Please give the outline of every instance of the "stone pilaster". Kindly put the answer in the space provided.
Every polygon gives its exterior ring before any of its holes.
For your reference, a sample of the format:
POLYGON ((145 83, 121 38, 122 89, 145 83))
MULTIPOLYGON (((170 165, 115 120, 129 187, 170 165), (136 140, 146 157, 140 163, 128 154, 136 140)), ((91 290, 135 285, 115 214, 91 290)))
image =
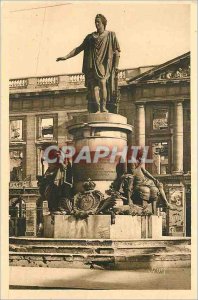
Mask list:
POLYGON ((145 107, 143 103, 139 104, 137 104, 137 121, 136 125, 137 130, 136 135, 136 142, 137 146, 145 146, 145 107))
POLYGON ((177 101, 175 105, 174 116, 174 122, 173 141, 173 172, 176 173, 182 173, 183 171, 183 106, 182 101, 177 101))
POLYGON ((23 193, 22 198, 26 205, 26 230, 25 235, 28 236, 36 236, 37 228, 37 207, 36 203, 38 198, 38 195, 36 194, 24 194, 23 193))
POLYGON ((58 145, 61 146, 65 145, 66 128, 66 125, 67 115, 65 111, 59 111, 58 114, 58 145))
POLYGON ((27 135, 26 154, 26 176, 31 175, 31 180, 34 181, 36 180, 36 155, 35 136, 35 115, 28 115, 27 118, 27 135))

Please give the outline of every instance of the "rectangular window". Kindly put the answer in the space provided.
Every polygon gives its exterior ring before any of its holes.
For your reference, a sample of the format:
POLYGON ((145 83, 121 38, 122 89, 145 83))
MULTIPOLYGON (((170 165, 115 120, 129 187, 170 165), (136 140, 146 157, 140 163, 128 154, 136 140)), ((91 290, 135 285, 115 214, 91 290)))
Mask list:
POLYGON ((23 140, 23 127, 22 129, 23 124, 21 119, 17 120, 11 120, 10 123, 10 140, 13 141, 19 141, 23 140))
POLYGON ((41 118, 40 121, 40 138, 45 139, 53 139, 54 137, 54 119, 52 118, 41 118))
POLYGON ((23 180, 23 157, 24 159, 23 151, 21 150, 10 150, 10 181, 19 181, 23 180))
POLYGON ((152 159, 153 157, 152 172, 154 174, 169 174, 169 158, 168 142, 155 142, 157 143, 152 143, 152 159))
POLYGON ((163 130, 168 128, 168 109, 166 108, 162 108, 161 107, 153 109, 153 130, 163 130))

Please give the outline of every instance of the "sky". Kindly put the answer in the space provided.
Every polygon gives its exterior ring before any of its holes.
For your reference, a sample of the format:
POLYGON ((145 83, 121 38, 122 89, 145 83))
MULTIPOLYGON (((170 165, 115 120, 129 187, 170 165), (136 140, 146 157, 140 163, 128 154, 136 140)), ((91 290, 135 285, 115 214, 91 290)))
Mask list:
POLYGON ((155 65, 160 64, 180 55, 190 51, 190 5, 182 1, 176 4, 170 3, 132 2, 115 2, 109 1, 103 2, 67 1, 20 1, 9 1, 3 5, 3 24, 5 31, 5 38, 2 40, 6 48, 6 53, 5 57, 9 74, 9 78, 76 73, 81 72, 83 55, 82 53, 72 59, 65 61, 56 62, 57 57, 66 55, 74 48, 81 44, 87 34, 95 31, 95 26, 94 21, 96 13, 101 13, 105 15, 108 21, 106 29, 115 32, 119 41, 121 49, 121 55, 119 69, 132 68, 148 65, 155 65), (53 6, 45 9, 44 6, 53 6))

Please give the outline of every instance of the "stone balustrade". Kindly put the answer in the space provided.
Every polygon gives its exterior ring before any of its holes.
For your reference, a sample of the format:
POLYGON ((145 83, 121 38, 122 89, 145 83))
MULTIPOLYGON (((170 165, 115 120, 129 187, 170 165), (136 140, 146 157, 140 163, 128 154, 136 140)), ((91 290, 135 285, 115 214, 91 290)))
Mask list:
POLYGON ((44 85, 58 85, 59 81, 59 76, 48 76, 46 77, 38 77, 37 80, 37 85, 41 86, 44 85))
MULTIPOLYGON (((43 76, 33 77, 10 79, 9 83, 10 93, 16 93, 18 89, 21 92, 43 91, 41 90, 43 89, 61 90, 66 89, 80 89, 85 88, 85 77, 83 73, 76 73, 74 74, 65 74, 49 76, 43 76)), ((127 85, 127 80, 131 79, 153 68, 155 66, 144 66, 144 67, 125 69, 119 70, 118 77, 118 82, 119 86, 127 85)))
MULTIPOLYGON (((9 81, 9 85, 10 91, 20 89, 27 89, 25 90, 32 89, 32 88, 36 90, 37 88, 39 89, 49 87, 67 88, 68 89, 76 88, 80 88, 84 87, 85 79, 85 78, 84 74, 80 73, 75 73, 77 74, 70 74, 51 76, 46 76, 32 77, 16 79, 10 79, 9 81)), ((134 69, 130 69, 126 70, 120 70, 118 74, 118 79, 119 85, 121 85, 126 84, 126 80, 128 77, 129 72, 133 70, 134 69)))
POLYGON ((84 74, 80 73, 78 74, 74 74, 68 75, 69 77, 69 82, 73 83, 77 83, 84 82, 85 81, 85 77, 84 74))
POLYGON ((118 80, 122 80, 126 79, 126 70, 120 70, 118 74, 118 80))
POLYGON ((9 88, 26 88, 28 84, 28 79, 13 79, 9 80, 9 88))

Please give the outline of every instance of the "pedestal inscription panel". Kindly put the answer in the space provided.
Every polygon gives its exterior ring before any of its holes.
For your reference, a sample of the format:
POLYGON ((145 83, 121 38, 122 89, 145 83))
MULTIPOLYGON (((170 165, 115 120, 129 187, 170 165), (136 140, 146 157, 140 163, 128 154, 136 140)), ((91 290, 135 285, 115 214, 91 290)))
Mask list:
POLYGON ((96 163, 84 164, 85 163, 79 164, 74 164, 73 167, 74 177, 75 181, 84 181, 90 178, 94 181, 102 181, 106 180, 111 181, 115 180, 117 175, 116 170, 115 164, 104 162, 98 162, 100 163, 96 163))

